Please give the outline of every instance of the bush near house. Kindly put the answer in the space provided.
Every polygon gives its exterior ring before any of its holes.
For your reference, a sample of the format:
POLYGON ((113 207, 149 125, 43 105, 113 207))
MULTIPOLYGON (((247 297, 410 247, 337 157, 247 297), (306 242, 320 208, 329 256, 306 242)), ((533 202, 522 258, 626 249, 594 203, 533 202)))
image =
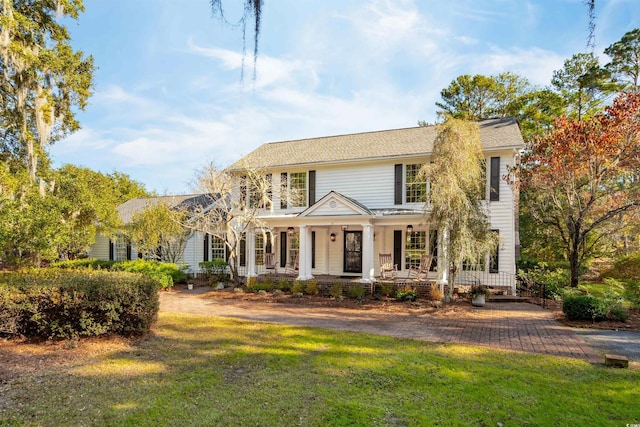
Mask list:
POLYGON ((187 279, 187 275, 182 267, 172 263, 161 262, 156 260, 145 260, 141 259, 126 261, 105 261, 93 259, 83 259, 79 260, 65 261, 54 263, 52 267, 67 269, 102 269, 112 271, 120 271, 138 273, 142 273, 152 278, 160 283, 163 288, 167 288, 172 286, 177 283, 184 283, 187 279))
POLYGON ((0 274, 0 334, 48 338, 66 338, 114 333, 124 335, 137 334, 147 332, 157 315, 159 307, 158 291, 160 287, 158 282, 145 275, 124 272, 80 271, 57 269, 44 269, 0 274))

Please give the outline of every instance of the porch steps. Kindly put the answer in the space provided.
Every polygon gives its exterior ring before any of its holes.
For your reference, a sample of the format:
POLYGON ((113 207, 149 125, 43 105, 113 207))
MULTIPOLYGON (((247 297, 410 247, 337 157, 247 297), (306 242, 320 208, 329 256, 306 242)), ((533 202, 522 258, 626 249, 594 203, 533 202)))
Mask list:
POLYGON ((524 297, 511 295, 491 295, 488 300, 489 302, 502 303, 523 302, 525 303, 530 301, 528 297, 524 297))

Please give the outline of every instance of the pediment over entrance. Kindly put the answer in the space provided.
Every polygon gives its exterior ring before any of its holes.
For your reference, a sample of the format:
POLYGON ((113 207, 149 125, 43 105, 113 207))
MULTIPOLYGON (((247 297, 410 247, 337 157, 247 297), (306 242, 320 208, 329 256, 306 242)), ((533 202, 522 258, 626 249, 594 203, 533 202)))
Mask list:
POLYGON ((314 204, 298 215, 300 217, 321 217, 344 216, 370 216, 374 214, 365 206, 355 200, 334 191, 328 193, 314 204))

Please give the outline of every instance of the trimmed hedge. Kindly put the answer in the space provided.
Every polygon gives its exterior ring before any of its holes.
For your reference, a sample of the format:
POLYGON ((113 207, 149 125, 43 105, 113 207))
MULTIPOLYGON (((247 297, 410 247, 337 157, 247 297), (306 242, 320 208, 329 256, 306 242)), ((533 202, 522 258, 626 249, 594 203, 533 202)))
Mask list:
POLYGON ((562 310, 568 320, 602 320, 606 318, 607 312, 607 308, 604 302, 593 296, 589 295, 576 295, 572 296, 567 296, 563 299, 562 310))
POLYGON ((78 260, 63 261, 53 264, 52 267, 67 269, 103 269, 111 271, 120 271, 140 273, 146 274, 159 282, 163 288, 171 287, 175 283, 181 283, 187 281, 187 276, 181 267, 174 263, 162 262, 155 260, 145 260, 141 259, 124 261, 106 261, 94 259, 82 259, 78 260))
POLYGON ((142 274, 85 270, 81 271, 53 269, 6 273, 0 274, 0 334, 48 338, 66 338, 114 333, 124 335, 146 333, 157 316, 159 308, 158 282, 142 274))

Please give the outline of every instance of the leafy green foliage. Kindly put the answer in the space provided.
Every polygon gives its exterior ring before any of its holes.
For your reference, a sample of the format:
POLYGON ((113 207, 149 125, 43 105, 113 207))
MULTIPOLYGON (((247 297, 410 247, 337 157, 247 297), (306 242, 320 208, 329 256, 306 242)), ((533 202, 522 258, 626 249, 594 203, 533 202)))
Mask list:
POLYGON ((142 274, 114 273, 104 271, 47 269, 0 274, 0 312, 4 313, 0 318, 0 333, 33 337, 54 338, 66 338, 87 335, 98 335, 110 333, 125 334, 143 333, 148 331, 158 312, 159 306, 158 295, 159 283, 142 274))
POLYGON ((616 260, 612 268, 602 273, 601 278, 611 278, 623 281, 636 280, 640 279, 640 251, 623 257, 616 260))
POLYGON ((155 259, 175 263, 182 257, 189 235, 188 229, 182 225, 187 221, 188 211, 173 208, 163 201, 159 201, 154 204, 148 204, 144 210, 133 215, 130 227, 131 240, 135 243, 137 249, 147 259, 155 259))
POLYGON ((305 289, 305 282, 297 280, 296 280, 291 288, 292 295, 293 294, 303 294, 305 289))
POLYGON ((590 295, 576 295, 572 296, 567 296, 563 299, 562 310, 568 320, 605 320, 607 311, 605 304, 602 301, 595 297, 590 295))
POLYGON ((305 287, 305 293, 311 295, 318 295, 319 291, 319 287, 317 281, 315 280, 310 280, 306 282, 305 287))
POLYGON ((414 301, 417 299, 418 293, 416 289, 408 285, 401 287, 396 291, 396 299, 400 301, 414 301))
POLYGON ((624 34, 622 38, 605 49, 604 53, 611 57, 611 60, 605 67, 617 81, 621 83, 624 90, 633 91, 638 91, 640 80, 640 29, 636 28, 624 34))
POLYGON ((184 283, 187 279, 187 275, 184 270, 184 266, 180 266, 176 264, 160 262, 155 260, 145 260, 141 259, 122 261, 106 261, 91 259, 65 261, 55 263, 51 266, 59 268, 84 269, 104 269, 114 271, 120 271, 138 273, 142 273, 154 279, 164 288, 170 287, 177 283, 184 283))
POLYGON ((343 283, 340 281, 335 281, 331 286, 329 292, 331 296, 337 299, 342 298, 343 296, 343 283))
POLYGON ((360 284, 352 284, 347 288, 347 293, 349 297, 357 300, 362 301, 366 292, 364 285, 360 284))

